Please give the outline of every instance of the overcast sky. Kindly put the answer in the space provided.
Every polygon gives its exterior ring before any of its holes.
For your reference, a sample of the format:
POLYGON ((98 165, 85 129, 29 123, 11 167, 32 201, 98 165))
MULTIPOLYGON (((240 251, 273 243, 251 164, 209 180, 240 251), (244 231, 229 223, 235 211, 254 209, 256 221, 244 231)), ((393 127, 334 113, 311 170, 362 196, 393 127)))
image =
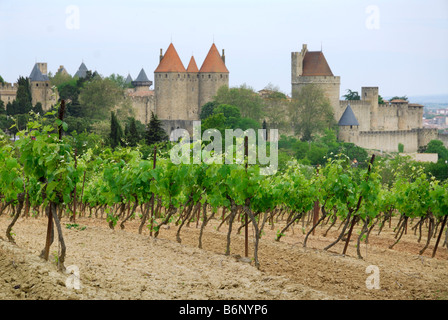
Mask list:
POLYGON ((105 76, 115 73, 136 78, 142 67, 153 81, 161 47, 164 52, 172 41, 186 67, 193 53, 199 68, 214 40, 219 51, 225 49, 227 66, 230 72, 230 87, 245 83, 258 91, 271 83, 289 95, 291 91, 291 51, 300 51, 304 42, 310 51, 323 51, 333 73, 341 78, 341 96, 349 89, 360 92, 362 86, 378 86, 382 96, 403 95, 412 96, 434 94, 448 94, 448 0, 355 0, 351 1, 317 0, 307 1, 289 0, 166 0, 88 1, 0 0, 0 75, 8 82, 15 82, 19 76, 29 76, 35 62, 47 62, 49 71, 55 73, 61 64, 73 75, 83 60, 87 67, 105 76))

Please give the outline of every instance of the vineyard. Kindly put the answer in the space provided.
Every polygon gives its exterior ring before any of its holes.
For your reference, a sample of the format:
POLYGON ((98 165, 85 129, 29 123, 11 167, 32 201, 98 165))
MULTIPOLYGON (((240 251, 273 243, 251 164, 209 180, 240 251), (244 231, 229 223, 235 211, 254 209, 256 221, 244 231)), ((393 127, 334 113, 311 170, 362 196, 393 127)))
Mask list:
MULTIPOLYGON (((28 230, 20 224, 45 225, 46 230, 31 240, 33 248, 41 243, 40 257, 47 261, 54 259, 59 271, 66 271, 66 260, 70 258, 71 250, 65 235, 75 232, 80 235, 97 230, 103 237, 107 233, 111 237, 127 230, 140 239, 167 239, 180 244, 189 243, 193 257, 209 249, 208 242, 214 243, 211 251, 246 263, 243 268, 255 268, 254 274, 267 271, 273 263, 269 257, 277 254, 274 249, 268 256, 262 249, 299 242, 303 259, 307 259, 306 249, 318 250, 319 259, 332 259, 327 254, 335 254, 356 264, 366 258, 368 245, 372 241, 380 242, 383 234, 388 243, 381 245, 388 255, 408 237, 412 236, 417 252, 412 252, 413 257, 445 261, 448 237, 447 223, 448 211, 448 184, 430 177, 417 167, 412 167, 407 170, 392 170, 393 183, 384 183, 383 178, 389 162, 376 160, 374 154, 365 166, 354 166, 348 157, 336 154, 322 167, 310 167, 291 162, 287 168, 272 175, 260 175, 260 166, 244 163, 228 164, 174 164, 167 155, 155 147, 150 157, 144 159, 137 148, 104 149, 100 155, 91 150, 79 155, 62 137, 65 127, 62 104, 59 115, 54 111, 29 123, 26 129, 18 134, 19 139, 12 143, 4 136, 0 150, 0 193, 1 197, 0 220, 6 241, 13 244, 21 237, 18 230, 28 230), (50 249, 57 240, 57 250, 52 256, 50 249)), ((310 293, 309 298, 323 298, 310 293)), ((27 234, 33 234, 37 230, 29 229, 27 234)), ((443 283, 448 278, 435 280, 443 283)))

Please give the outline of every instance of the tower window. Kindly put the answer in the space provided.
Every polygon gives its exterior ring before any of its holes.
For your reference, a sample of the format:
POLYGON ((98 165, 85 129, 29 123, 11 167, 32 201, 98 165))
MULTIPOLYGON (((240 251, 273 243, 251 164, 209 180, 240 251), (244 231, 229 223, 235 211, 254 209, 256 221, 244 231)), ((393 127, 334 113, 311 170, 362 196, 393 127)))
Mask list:
POLYGON ((210 73, 208 76, 209 80, 211 77, 210 73))
POLYGON ((38 84, 36 82, 36 87, 38 87, 38 84))
POLYGON ((222 73, 220 76, 221 80, 223 77, 222 73))
POLYGON ((167 76, 169 75, 165 74, 165 78, 169 77, 167 76))

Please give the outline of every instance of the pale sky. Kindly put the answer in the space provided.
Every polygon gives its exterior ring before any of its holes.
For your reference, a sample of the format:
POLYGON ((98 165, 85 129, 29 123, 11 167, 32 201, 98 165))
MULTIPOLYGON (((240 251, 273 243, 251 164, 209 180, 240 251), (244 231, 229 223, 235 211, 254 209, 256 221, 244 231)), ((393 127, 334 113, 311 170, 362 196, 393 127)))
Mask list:
POLYGON ((291 51, 300 51, 304 42, 310 51, 323 51, 333 73, 341 78, 341 96, 349 89, 360 92, 362 86, 378 86, 381 96, 405 95, 412 96, 435 94, 448 94, 448 0, 354 0, 350 1, 318 0, 307 1, 277 0, 166 0, 91 1, 0 0, 0 75, 8 82, 16 82, 19 76, 29 76, 35 62, 47 62, 49 71, 55 73, 60 65, 64 65, 68 72, 73 75, 83 60, 87 67, 105 76, 115 73, 126 77, 128 73, 135 79, 143 66, 150 80, 154 78, 154 71, 158 65, 160 49, 166 50, 171 40, 186 68, 193 53, 199 68, 214 40, 219 51, 225 48, 227 66, 230 72, 230 87, 238 86, 244 83, 258 91, 271 83, 288 95, 291 91, 291 51))

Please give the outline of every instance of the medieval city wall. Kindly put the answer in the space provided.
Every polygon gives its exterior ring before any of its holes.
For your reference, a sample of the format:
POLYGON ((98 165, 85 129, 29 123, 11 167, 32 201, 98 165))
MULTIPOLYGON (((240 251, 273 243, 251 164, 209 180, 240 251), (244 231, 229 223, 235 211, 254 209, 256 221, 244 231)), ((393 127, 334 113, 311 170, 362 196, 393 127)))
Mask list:
POLYGON ((6 82, 1 85, 0 86, 0 101, 1 99, 4 103, 6 108, 6 104, 9 102, 11 102, 11 103, 15 100, 18 87, 18 85, 16 84, 6 83, 6 82))
POLYGON ((438 135, 438 140, 441 140, 446 148, 448 148, 448 134, 444 134, 440 133, 438 135))
POLYGON ((425 146, 432 140, 437 140, 439 137, 438 130, 434 128, 418 128, 420 129, 416 129, 418 133, 418 146, 425 146))
POLYGON ((349 101, 341 100, 339 102, 339 112, 340 116, 336 119, 338 121, 349 104, 352 109, 359 124, 359 131, 369 131, 370 129, 371 105, 369 101, 359 100, 353 100, 349 101))
POLYGON ((145 95, 141 96, 137 95, 132 95, 132 94, 128 96, 131 102, 133 110, 135 115, 135 119, 146 125, 148 124, 151 118, 151 112, 155 112, 153 113, 156 114, 154 99, 154 95, 145 95))
POLYGON ((401 143, 404 147, 404 152, 407 153, 417 152, 418 148, 418 130, 396 130, 394 131, 360 131, 355 143, 357 145, 364 148, 369 149, 378 150, 384 152, 398 152, 398 145, 401 143))

